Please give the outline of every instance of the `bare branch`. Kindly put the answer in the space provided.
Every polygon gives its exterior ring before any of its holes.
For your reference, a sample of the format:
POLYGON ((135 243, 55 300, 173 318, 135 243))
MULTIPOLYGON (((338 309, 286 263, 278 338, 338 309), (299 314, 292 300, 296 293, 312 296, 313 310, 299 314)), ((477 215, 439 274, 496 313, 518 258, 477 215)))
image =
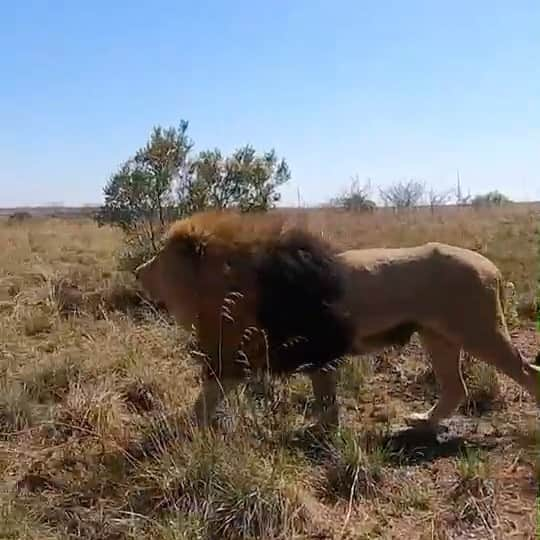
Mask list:
POLYGON ((412 179, 407 181, 399 181, 385 189, 379 189, 380 196, 386 206, 393 207, 397 209, 401 209, 412 208, 419 205, 425 194, 425 183, 412 179))

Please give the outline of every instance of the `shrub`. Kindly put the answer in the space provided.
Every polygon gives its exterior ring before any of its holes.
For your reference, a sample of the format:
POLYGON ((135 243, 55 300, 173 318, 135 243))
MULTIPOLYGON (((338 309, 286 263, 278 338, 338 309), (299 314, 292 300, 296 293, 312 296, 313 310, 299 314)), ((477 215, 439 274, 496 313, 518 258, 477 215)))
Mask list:
POLYGON ((126 250, 121 256, 121 262, 124 268, 132 269, 145 258, 157 251, 165 228, 172 220, 209 207, 218 208, 236 207, 243 211, 264 211, 274 206, 280 199, 278 188, 290 179, 290 171, 286 161, 278 158, 273 149, 260 155, 249 145, 239 148, 229 157, 225 157, 218 149, 200 152, 196 158, 189 157, 194 144, 187 134, 188 122, 182 120, 178 127, 163 128, 159 126, 154 128, 146 145, 129 158, 109 180, 104 188, 104 204, 94 217, 101 226, 107 224, 119 227, 126 233, 126 250))

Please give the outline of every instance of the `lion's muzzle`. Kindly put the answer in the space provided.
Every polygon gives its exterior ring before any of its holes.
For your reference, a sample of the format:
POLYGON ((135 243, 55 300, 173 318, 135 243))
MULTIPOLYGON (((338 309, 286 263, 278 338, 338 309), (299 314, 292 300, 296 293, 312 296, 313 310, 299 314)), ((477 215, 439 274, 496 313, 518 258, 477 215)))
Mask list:
POLYGON ((136 267, 134 272, 136 280, 140 283, 143 289, 152 297, 156 300, 161 300, 157 296, 156 288, 154 285, 153 273, 154 267, 153 269, 154 258, 136 267))

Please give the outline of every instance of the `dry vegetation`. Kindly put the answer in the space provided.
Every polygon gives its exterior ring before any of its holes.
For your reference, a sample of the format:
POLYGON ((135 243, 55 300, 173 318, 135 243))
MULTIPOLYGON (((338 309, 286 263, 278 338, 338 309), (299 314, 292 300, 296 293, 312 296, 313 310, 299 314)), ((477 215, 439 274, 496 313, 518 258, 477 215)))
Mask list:
MULTIPOLYGON (((309 427, 311 392, 305 378, 297 377, 284 384, 250 386, 230 404, 220 434, 194 435, 183 418, 198 388, 198 370, 188 354, 187 336, 139 300, 130 275, 119 272, 116 257, 122 240, 116 232, 87 221, 34 219, 0 225, 0 539, 47 539, 74 538, 108 539, 373 538, 535 538, 536 497, 539 476, 538 431, 533 403, 515 384, 466 358, 470 398, 439 439, 422 440, 398 429, 403 411, 422 410, 433 400, 435 389, 432 375, 418 344, 349 362, 342 369, 341 398, 344 408, 342 433, 322 442, 309 427)), ((489 255, 517 287, 513 335, 526 356, 533 358, 540 346, 533 322, 540 208, 515 206, 505 210, 440 209, 434 216, 422 211, 401 215, 379 212, 365 217, 325 211, 291 213, 291 219, 305 220, 309 227, 345 247, 409 245, 434 239, 471 247, 489 255)))

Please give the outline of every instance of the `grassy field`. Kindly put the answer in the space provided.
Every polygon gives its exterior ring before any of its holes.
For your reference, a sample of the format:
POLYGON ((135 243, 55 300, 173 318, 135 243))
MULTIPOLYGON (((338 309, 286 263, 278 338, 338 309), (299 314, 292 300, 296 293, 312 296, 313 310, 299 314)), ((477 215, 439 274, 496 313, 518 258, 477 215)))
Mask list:
MULTIPOLYGON (((432 373, 416 340, 404 349, 349 360, 341 369, 340 398, 343 408, 343 430, 331 441, 319 441, 310 428, 311 390, 305 377, 296 377, 285 384, 255 385, 238 394, 223 415, 223 431, 214 435, 193 434, 184 418, 198 390, 199 375, 196 363, 189 357, 187 335, 159 314, 139 303, 130 274, 119 272, 117 256, 123 240, 117 231, 95 226, 91 221, 35 218, 21 223, 0 222, 0 539, 188 539, 335 538, 364 539, 536 538, 539 437, 534 404, 515 384, 468 358, 464 359, 470 396, 457 415, 446 423, 448 430, 436 440, 410 436, 399 430, 404 413, 427 408, 437 395, 432 373)), ((289 212, 291 217, 343 247, 405 246, 433 239, 473 248, 491 257, 517 288, 510 310, 514 341, 531 360, 540 348, 534 321, 537 285, 540 206, 526 205, 497 210, 443 209, 431 215, 427 209, 401 216, 386 212, 356 216, 326 210, 289 212)))

